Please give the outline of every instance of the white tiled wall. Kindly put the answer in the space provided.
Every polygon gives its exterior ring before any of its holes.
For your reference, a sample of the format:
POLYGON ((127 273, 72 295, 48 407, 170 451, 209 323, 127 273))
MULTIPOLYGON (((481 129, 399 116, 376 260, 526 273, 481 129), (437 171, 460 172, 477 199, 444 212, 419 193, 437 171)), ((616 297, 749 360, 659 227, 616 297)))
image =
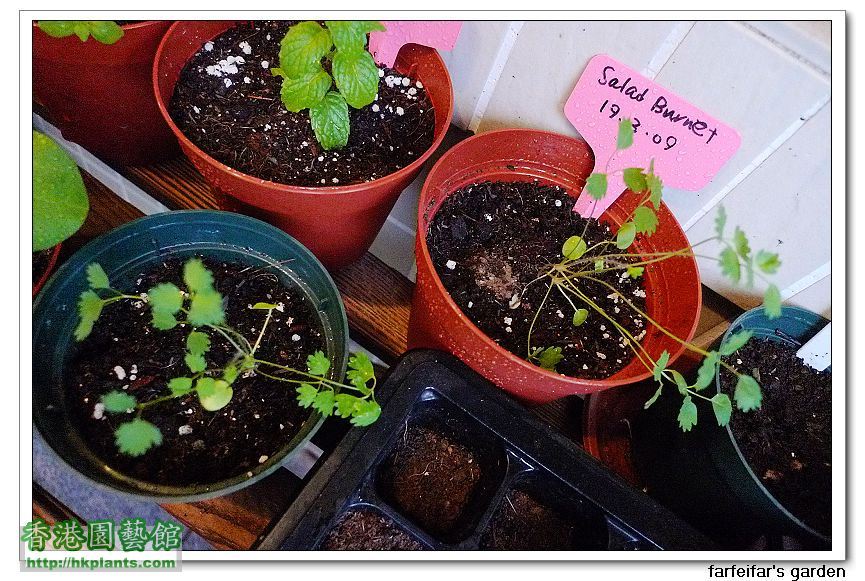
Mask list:
MULTIPOLYGON (((784 264, 776 280, 786 300, 827 315, 831 313, 830 282, 830 26, 830 22, 609 22, 512 22, 466 22, 453 52, 443 55, 453 79, 455 94, 454 124, 479 132, 506 127, 532 127, 578 136, 563 114, 562 108, 589 58, 603 52, 636 69, 732 126, 742 134, 742 147, 706 188, 699 193, 667 189, 664 197, 694 243, 708 233, 718 204, 726 206, 730 225, 740 225, 753 239, 752 247, 778 249, 784 264)), ((372 250, 407 276, 413 276, 413 236, 421 178, 405 191, 372 250)), ((704 261, 701 265, 703 283, 747 308, 756 304, 759 286, 750 294, 726 285, 716 264, 704 261)))

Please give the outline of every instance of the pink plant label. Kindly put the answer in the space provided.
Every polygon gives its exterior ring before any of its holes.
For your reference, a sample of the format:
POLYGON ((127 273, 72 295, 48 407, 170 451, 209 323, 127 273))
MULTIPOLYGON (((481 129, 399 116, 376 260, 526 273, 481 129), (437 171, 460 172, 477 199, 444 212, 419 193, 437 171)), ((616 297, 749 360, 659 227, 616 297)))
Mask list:
POLYGON ((383 32, 376 31, 369 34, 369 49, 377 63, 392 67, 399 51, 402 46, 409 43, 414 43, 442 50, 452 50, 459 34, 462 25, 462 21, 382 21, 387 30, 383 32))
POLYGON ((695 191, 705 187, 740 146, 741 138, 737 131, 628 67, 605 55, 596 55, 591 59, 564 107, 566 117, 592 147, 595 157, 594 172, 608 173, 608 194, 596 204, 589 195, 579 197, 574 210, 583 216, 599 216, 627 189, 623 181, 622 169, 630 167, 648 168, 650 160, 654 160, 654 170, 667 186, 695 191), (634 127, 634 142, 630 148, 616 152, 616 139, 619 121, 630 117, 634 127))

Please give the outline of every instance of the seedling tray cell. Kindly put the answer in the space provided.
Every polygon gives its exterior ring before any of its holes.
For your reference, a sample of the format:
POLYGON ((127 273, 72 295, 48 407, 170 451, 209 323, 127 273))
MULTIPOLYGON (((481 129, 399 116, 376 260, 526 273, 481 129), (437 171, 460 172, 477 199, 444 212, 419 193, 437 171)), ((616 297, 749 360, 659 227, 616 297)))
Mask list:
POLYGON ((713 549, 711 542, 640 491, 634 489, 571 442, 538 421, 531 413, 448 354, 422 349, 403 355, 380 389, 390 395, 378 422, 365 430, 351 430, 294 503, 257 547, 263 549, 304 550, 334 547, 359 548, 337 538, 349 518, 358 518, 357 511, 367 511, 381 518, 372 520, 379 543, 362 548, 445 550, 606 550, 713 549))

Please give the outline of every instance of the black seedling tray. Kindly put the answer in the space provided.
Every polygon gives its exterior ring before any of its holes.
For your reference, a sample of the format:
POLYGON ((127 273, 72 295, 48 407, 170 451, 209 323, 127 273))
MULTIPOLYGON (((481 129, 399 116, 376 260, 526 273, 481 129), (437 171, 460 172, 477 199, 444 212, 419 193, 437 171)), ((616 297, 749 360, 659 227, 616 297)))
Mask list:
MULTIPOLYGON (((318 550, 334 528, 353 511, 369 510, 384 517, 426 550, 473 550, 486 548, 505 531, 496 524, 510 510, 515 514, 551 514, 563 534, 556 538, 558 548, 577 550, 706 550, 718 547, 646 495, 630 486, 569 440, 547 428, 521 406, 449 354, 421 349, 404 354, 380 388, 389 398, 380 419, 368 429, 350 431, 285 514, 262 539, 256 549, 318 550), (422 430, 435 434, 442 451, 468 450, 472 461, 464 464, 478 466, 480 477, 470 471, 474 484, 460 513, 435 520, 413 508, 402 506, 392 481, 398 453, 403 463, 414 453, 405 446, 422 430), (534 509, 515 508, 527 498, 514 492, 526 493, 536 504, 534 509)), ((537 540, 538 534, 557 529, 541 526, 524 537, 537 540)), ((513 523, 509 524, 510 536, 515 536, 513 523)))

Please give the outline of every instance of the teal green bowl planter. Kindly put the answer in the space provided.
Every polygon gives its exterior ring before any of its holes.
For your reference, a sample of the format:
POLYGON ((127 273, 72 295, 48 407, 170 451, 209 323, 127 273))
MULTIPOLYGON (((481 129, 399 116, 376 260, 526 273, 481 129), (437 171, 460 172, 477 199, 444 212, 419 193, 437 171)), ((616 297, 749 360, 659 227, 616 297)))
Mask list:
POLYGON ((222 481, 186 487, 164 485, 131 478, 113 469, 89 450, 71 422, 64 392, 64 372, 76 346, 72 333, 77 323, 76 299, 86 287, 85 267, 92 262, 99 262, 119 289, 131 287, 138 273, 171 258, 182 259, 198 255, 260 267, 269 266, 286 284, 298 287, 318 314, 331 361, 331 377, 339 380, 344 376, 347 362, 347 321, 343 305, 334 282, 319 261, 303 246, 281 230, 253 218, 226 212, 194 210, 169 212, 141 218, 117 228, 86 245, 56 272, 36 299, 33 309, 33 422, 50 447, 72 468, 96 483, 122 492, 163 502, 188 502, 224 495, 259 481, 299 452, 324 421, 317 412, 311 412, 298 433, 287 445, 254 470, 252 478, 242 474, 222 481))
MULTIPOLYGON (((756 534, 788 535, 798 540, 806 549, 827 549, 831 547, 831 538, 807 525, 781 505, 761 482, 744 457, 729 426, 721 428, 714 422, 710 406, 700 407, 699 416, 713 419, 701 421, 688 433, 682 433, 674 423, 669 421, 682 401, 671 389, 650 409, 640 414, 639 420, 633 427, 633 451, 636 470, 644 479, 650 493, 722 544, 733 546, 749 542, 748 536, 756 534)), ((740 330, 751 330, 757 339, 766 339, 798 347, 816 335, 829 321, 817 314, 797 307, 783 306, 780 319, 769 320, 760 308, 750 310, 735 320, 721 342, 740 330)), ((716 374, 715 391, 720 391, 720 381, 716 374)))

